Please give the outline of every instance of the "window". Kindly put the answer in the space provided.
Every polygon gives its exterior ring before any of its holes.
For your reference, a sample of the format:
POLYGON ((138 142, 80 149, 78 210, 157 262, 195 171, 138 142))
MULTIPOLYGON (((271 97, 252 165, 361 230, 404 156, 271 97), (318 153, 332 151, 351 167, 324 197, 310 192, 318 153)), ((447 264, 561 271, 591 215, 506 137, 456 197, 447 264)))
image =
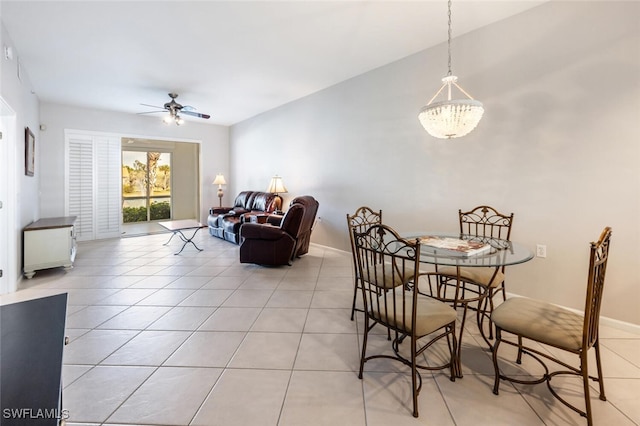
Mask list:
POLYGON ((171 215, 171 153, 167 152, 122 150, 122 205, 123 223, 141 222, 170 219, 171 215))

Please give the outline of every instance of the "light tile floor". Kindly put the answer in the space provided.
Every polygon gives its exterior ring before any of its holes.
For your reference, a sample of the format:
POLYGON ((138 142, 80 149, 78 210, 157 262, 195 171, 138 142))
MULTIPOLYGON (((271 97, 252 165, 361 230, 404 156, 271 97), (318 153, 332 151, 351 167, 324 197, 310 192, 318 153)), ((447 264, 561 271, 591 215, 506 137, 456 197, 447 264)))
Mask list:
MULTIPOLYGON (((409 380, 405 366, 389 360, 373 360, 367 363, 363 381, 357 378, 362 317, 349 321, 352 283, 351 254, 317 246, 290 267, 263 267, 238 263, 238 246, 212 237, 202 230, 195 240, 204 251, 198 252, 190 245, 177 257, 180 241, 164 247, 168 234, 79 243, 76 266, 67 273, 59 269, 38 272, 32 280, 23 280, 21 291, 2 296, 2 304, 62 292, 69 293, 67 333, 71 340, 64 353, 64 405, 70 414, 69 425, 312 425, 583 425, 587 422, 552 398, 545 386, 518 387, 502 382, 500 396, 492 394, 493 370, 489 355, 472 321, 468 321, 463 350, 463 378, 451 382, 445 373, 423 374, 423 388, 419 396, 420 418, 412 418, 409 380)), ((596 424, 640 425, 640 336, 605 327, 601 329, 608 402, 600 401, 593 387, 592 400, 596 424)), ((561 390, 571 401, 581 401, 579 382, 567 381, 561 390)), ((371 337, 370 350, 389 351, 385 334, 371 337)), ((536 366, 527 360, 520 369, 535 370, 536 366)))

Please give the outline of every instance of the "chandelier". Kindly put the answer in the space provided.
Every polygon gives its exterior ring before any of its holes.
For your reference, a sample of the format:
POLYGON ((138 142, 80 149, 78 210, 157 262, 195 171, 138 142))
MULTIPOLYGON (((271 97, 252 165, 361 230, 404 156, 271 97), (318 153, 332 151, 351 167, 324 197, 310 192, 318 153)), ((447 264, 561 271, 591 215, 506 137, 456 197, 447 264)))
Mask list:
POLYGON ((464 136, 471 132, 477 125, 485 112, 482 103, 474 99, 463 89, 457 83, 457 77, 452 75, 451 66, 451 0, 448 0, 448 75, 441 80, 443 84, 426 106, 422 108, 418 116, 422 125, 429 134, 437 138, 448 139, 464 136), (452 99, 452 91, 454 87, 465 95, 467 99, 452 99), (445 101, 434 102, 439 95, 446 89, 447 97, 445 101))

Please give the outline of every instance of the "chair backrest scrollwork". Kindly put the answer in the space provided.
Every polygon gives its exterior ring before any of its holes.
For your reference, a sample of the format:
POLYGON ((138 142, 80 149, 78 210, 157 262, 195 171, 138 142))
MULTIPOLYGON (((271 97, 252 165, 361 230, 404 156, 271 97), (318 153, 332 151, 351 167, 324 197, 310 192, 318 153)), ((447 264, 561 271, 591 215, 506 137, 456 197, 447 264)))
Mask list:
POLYGON ((366 231, 359 233, 354 233, 357 263, 362 289, 364 309, 378 321, 392 329, 401 330, 414 330, 416 318, 416 300, 419 292, 413 290, 419 273, 420 244, 418 239, 410 241, 402 238, 395 230, 385 224, 371 225, 366 231))
POLYGON ((459 217, 460 233, 465 234, 474 235, 480 237, 496 238, 506 240, 510 240, 512 223, 513 223, 514 213, 508 215, 502 214, 492 207, 484 205, 476 207, 469 211, 465 212, 459 209, 459 217))
POLYGON ((610 241, 612 232, 610 227, 606 227, 602 232, 598 241, 591 243, 590 252, 590 258, 588 280, 585 308, 583 335, 583 351, 593 346, 598 337, 600 311, 603 294, 604 283, 610 245, 610 241))
POLYGON ((382 209, 377 212, 366 206, 362 206, 357 209, 353 215, 347 214, 347 222, 353 258, 353 263, 356 276, 358 276, 358 271, 356 265, 356 256, 354 236, 355 233, 361 233, 366 231, 371 225, 382 224, 382 209))

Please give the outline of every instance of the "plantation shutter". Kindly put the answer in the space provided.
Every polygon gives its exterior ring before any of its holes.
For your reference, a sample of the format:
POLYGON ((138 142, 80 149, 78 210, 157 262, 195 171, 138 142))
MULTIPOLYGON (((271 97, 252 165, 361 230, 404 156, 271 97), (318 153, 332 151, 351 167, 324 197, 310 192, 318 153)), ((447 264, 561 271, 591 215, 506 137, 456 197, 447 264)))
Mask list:
POLYGON ((68 215, 77 217, 75 225, 76 238, 80 241, 85 240, 91 240, 95 238, 93 230, 94 229, 93 198, 93 142, 91 138, 83 138, 79 136, 75 136, 67 139, 67 157, 68 161, 67 174, 67 206, 66 210, 68 215))
POLYGON ((65 208, 66 214, 77 216, 76 227, 76 236, 79 241, 116 237, 120 236, 120 147, 119 138, 112 136, 104 136, 87 132, 81 133, 65 131, 67 159, 66 176, 66 197, 65 208))
POLYGON ((121 170, 120 172, 121 153, 120 142, 118 138, 110 137, 108 138, 98 138, 94 140, 95 144, 96 152, 95 158, 96 162, 96 168, 95 172, 96 180, 96 199, 95 201, 96 209, 95 213, 96 217, 96 239, 120 237, 120 217, 121 211, 120 206, 121 170))

